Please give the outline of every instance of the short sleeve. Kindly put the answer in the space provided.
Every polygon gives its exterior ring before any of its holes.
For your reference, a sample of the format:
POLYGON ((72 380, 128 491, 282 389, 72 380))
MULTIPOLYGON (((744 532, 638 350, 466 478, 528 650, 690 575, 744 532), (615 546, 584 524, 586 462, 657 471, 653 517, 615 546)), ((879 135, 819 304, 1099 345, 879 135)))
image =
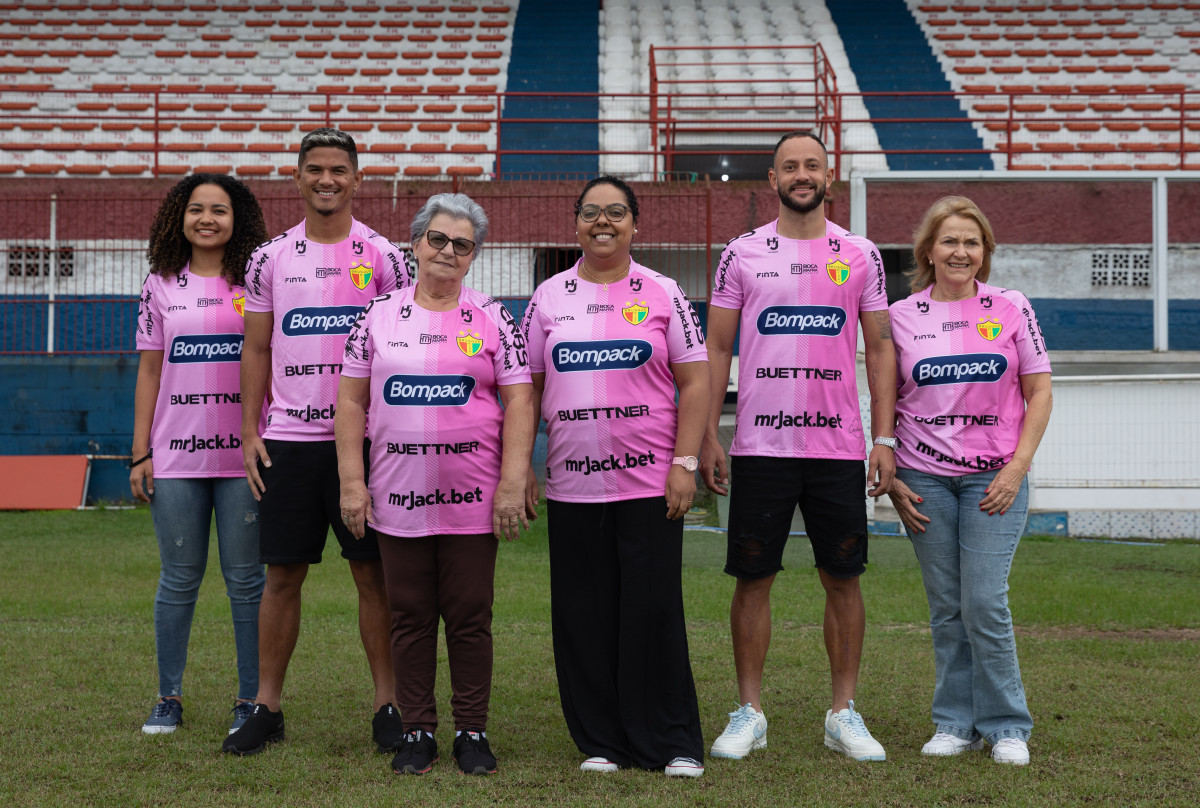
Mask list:
POLYGON ((246 297, 245 310, 253 312, 273 312, 272 280, 274 259, 272 254, 266 251, 266 245, 253 252, 247 264, 245 277, 246 297))
POLYGON ((139 307, 137 321, 136 346, 138 350, 164 350, 163 324, 160 312, 161 292, 161 285, 155 282, 155 276, 149 273, 144 281, 139 301, 139 307))
POLYGON ((544 373, 546 369, 545 365, 544 356, 546 341, 546 331, 544 325, 544 320, 540 312, 539 302, 543 296, 540 289, 535 291, 523 317, 521 329, 525 340, 529 369, 531 373, 544 373))
POLYGON ((861 246, 861 253, 868 279, 863 288, 860 298, 859 312, 884 311, 888 309, 885 274, 878 250, 873 243, 868 242, 861 246))
POLYGON ((743 292, 741 280, 740 263, 736 249, 736 240, 727 245, 719 261, 711 295, 711 304, 724 308, 740 310, 743 306, 743 292))
POLYGON ((1051 372, 1051 367, 1043 336, 1031 304, 1023 294, 1008 289, 1005 295, 1020 313, 1020 329, 1014 339, 1018 357, 1018 375, 1051 372))
POLYGON ((668 361, 672 363, 707 361, 707 352, 698 316, 686 295, 676 282, 672 281, 665 288, 671 296, 672 315, 670 317, 666 336, 668 361))
POLYGON ((370 364, 373 353, 373 344, 371 340, 372 310, 377 303, 387 297, 373 299, 358 316, 348 335, 344 353, 341 375, 354 378, 368 378, 370 374, 370 364))
POLYGON ((379 274, 378 291, 382 295, 411 285, 410 269, 408 265, 406 252, 395 244, 380 237, 385 246, 380 248, 381 261, 384 271, 379 274))
POLYGON ((497 385, 519 384, 531 382, 528 354, 522 327, 505 307, 498 301, 491 304, 488 308, 493 310, 498 348, 493 358, 495 376, 497 385))

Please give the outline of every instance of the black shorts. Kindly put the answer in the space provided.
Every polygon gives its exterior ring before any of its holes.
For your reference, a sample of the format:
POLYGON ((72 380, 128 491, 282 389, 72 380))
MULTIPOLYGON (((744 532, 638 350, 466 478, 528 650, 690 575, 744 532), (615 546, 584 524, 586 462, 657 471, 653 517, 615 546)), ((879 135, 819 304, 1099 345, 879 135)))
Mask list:
MULTIPOLYGON (((341 520, 339 480, 335 441, 297 441, 265 440, 264 444, 272 462, 269 468, 259 464, 259 472, 265 487, 259 506, 260 534, 260 564, 320 563, 330 526, 341 546, 343 557, 349 560, 368 561, 380 559, 375 531, 368 526, 363 539, 356 539, 341 520)), ((364 467, 369 475, 368 451, 370 442, 364 442, 364 467)))
POLYGON ((795 507, 799 505, 815 558, 815 566, 836 578, 854 578, 863 574, 867 560, 866 473, 863 460, 804 459, 751 456, 734 456, 731 467, 732 484, 725 573, 744 580, 757 580, 769 577, 783 569, 782 559, 795 507))

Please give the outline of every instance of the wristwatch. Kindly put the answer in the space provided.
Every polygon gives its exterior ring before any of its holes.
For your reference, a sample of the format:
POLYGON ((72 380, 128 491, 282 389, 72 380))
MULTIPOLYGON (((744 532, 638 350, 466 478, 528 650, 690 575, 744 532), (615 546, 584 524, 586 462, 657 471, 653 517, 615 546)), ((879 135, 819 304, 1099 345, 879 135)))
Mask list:
POLYGON ((672 465, 679 465, 689 472, 695 472, 698 467, 698 461, 696 457, 692 456, 685 456, 683 457, 674 457, 672 461, 672 465))
POLYGON ((890 448, 894 451, 899 447, 899 439, 894 437, 876 437, 874 440, 874 445, 881 445, 890 448))

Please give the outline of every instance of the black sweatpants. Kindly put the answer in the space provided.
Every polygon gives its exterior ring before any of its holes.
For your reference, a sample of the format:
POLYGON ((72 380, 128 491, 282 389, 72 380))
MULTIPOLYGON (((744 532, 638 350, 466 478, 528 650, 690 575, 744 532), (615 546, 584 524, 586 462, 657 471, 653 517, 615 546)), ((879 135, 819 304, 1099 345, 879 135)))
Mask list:
POLYGON ((583 755, 605 757, 623 767, 661 769, 676 756, 703 760, 703 744, 697 700, 689 661, 681 582, 683 522, 666 519, 666 503, 662 496, 606 503, 570 503, 548 500, 553 643, 562 709, 570 733, 583 755))

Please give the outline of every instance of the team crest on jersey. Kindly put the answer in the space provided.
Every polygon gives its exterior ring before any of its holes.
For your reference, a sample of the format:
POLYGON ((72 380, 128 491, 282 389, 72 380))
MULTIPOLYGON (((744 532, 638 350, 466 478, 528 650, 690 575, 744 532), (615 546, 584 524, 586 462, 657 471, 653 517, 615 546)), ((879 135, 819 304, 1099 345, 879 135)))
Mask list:
POLYGON ((470 331, 460 331, 457 337, 456 342, 458 347, 467 357, 472 357, 479 353, 483 346, 483 342, 478 333, 470 331))
POLYGON ((232 299, 233 308, 239 316, 244 317, 245 301, 245 294, 237 294, 232 299))
POLYGON ((370 262, 362 261, 356 261, 349 267, 349 273, 353 283, 360 290, 365 289, 370 282, 373 276, 373 268, 370 262))
POLYGON ((646 320, 648 313, 648 307, 643 299, 636 301, 627 301, 621 311, 626 321, 633 325, 639 325, 646 320))
POLYGON ((850 278, 850 266, 839 258, 835 259, 827 263, 827 273, 831 280, 837 285, 841 286, 850 278))
POLYGON ((1000 334, 1002 330, 1002 325, 991 318, 982 318, 977 325, 977 331, 983 338, 989 341, 995 340, 1000 334))

